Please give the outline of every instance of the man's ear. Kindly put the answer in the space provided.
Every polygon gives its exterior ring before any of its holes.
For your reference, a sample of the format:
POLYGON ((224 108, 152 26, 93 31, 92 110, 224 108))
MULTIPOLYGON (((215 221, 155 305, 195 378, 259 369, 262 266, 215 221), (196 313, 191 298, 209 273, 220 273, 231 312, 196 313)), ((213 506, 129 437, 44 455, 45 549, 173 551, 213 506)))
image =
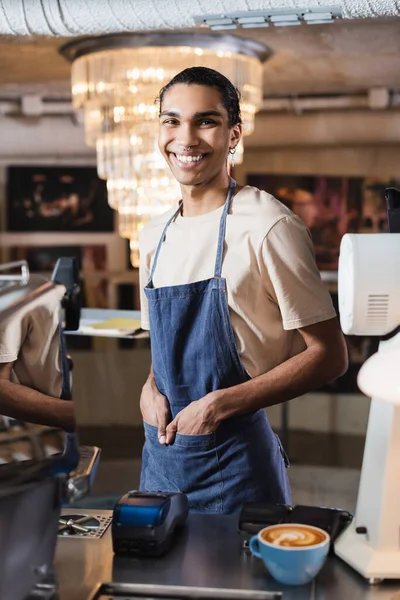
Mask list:
POLYGON ((242 126, 241 124, 237 124, 232 127, 231 132, 230 146, 231 148, 235 148, 241 139, 242 137, 242 126))

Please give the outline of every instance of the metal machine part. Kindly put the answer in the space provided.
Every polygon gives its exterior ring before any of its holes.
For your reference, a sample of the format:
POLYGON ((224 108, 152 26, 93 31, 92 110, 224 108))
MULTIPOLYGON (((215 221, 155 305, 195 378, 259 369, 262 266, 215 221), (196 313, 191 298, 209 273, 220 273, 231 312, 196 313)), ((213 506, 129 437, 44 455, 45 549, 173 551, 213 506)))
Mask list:
POLYGON ((138 598, 143 598, 149 600, 157 599, 164 600, 188 600, 192 599, 201 600, 280 600, 282 597, 282 593, 278 592, 216 588, 165 585, 137 584, 110 584, 102 585, 92 600, 128 600, 138 598))
POLYGON ((30 276, 28 262, 25 260, 7 263, 0 265, 0 272, 3 272, 0 276, 0 289, 9 285, 16 282, 20 282, 23 284, 28 284, 30 276), (4 274, 4 271, 8 272, 18 268, 20 268, 20 272, 16 273, 9 274, 4 274))
POLYGON ((113 549, 116 554, 123 555, 148 556, 160 556, 170 549, 177 527, 182 527, 186 522, 188 514, 188 501, 186 495, 180 492, 147 492, 131 491, 124 495, 117 503, 113 511, 112 530, 113 549))
POLYGON ((103 535, 111 523, 112 517, 110 516, 98 515, 90 515, 80 514, 63 514, 59 521, 58 535, 62 537, 79 538, 84 537, 88 539, 100 539, 103 535))
POLYGON ((90 492, 97 470, 100 461, 101 449, 94 446, 79 446, 79 462, 75 469, 71 472, 69 474, 64 491, 64 501, 67 502, 77 501, 84 497, 90 492))

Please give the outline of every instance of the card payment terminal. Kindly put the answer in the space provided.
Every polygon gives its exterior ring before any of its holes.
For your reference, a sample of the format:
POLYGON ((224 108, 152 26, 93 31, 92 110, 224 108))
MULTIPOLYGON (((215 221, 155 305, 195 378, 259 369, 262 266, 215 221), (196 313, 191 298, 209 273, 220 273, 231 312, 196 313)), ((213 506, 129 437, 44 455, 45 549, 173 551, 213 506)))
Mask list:
POLYGON ((186 495, 180 492, 150 492, 130 491, 121 498, 114 507, 112 522, 112 537, 114 553, 118 555, 143 556, 160 556, 168 550, 172 543, 175 530, 185 524, 188 514, 188 501, 186 495))

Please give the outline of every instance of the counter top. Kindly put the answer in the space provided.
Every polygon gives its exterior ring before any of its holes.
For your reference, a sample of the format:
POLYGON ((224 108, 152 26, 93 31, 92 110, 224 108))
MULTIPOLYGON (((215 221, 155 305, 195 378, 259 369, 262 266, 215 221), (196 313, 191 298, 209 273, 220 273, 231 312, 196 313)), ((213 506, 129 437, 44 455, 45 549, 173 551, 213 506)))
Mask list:
MULTIPOLYGON (((57 545, 55 566, 59 585, 59 600, 89 600, 100 583, 134 583, 244 589, 282 591, 282 600, 400 600, 400 581, 394 582, 387 581, 377 586, 371 586, 359 575, 338 558, 329 558, 317 578, 306 586, 293 587, 280 585, 270 577, 262 562, 241 549, 241 539, 237 531, 237 516, 201 515, 190 515, 186 528, 177 538, 173 548, 162 558, 145 559, 113 557, 110 526, 100 540, 60 538, 57 545)), ((78 511, 93 515, 108 516, 112 511, 94 510, 78 511)))

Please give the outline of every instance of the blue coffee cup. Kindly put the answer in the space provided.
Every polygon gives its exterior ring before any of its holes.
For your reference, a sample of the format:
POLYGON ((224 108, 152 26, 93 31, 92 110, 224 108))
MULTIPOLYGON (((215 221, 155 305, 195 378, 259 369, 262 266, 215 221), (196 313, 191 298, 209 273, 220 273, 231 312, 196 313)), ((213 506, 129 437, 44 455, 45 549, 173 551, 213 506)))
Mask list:
POLYGON ((257 535, 252 537, 250 541, 250 549, 252 554, 262 560, 273 578, 284 585, 300 585, 309 583, 318 573, 324 564, 329 550, 330 536, 323 530, 313 526, 292 523, 269 526, 263 529, 257 535), (310 545, 298 546, 279 545, 283 540, 282 535, 287 535, 283 543, 295 543, 287 540, 296 540, 295 536, 306 529, 315 542, 310 545), (267 538, 275 540, 267 542, 267 538))

